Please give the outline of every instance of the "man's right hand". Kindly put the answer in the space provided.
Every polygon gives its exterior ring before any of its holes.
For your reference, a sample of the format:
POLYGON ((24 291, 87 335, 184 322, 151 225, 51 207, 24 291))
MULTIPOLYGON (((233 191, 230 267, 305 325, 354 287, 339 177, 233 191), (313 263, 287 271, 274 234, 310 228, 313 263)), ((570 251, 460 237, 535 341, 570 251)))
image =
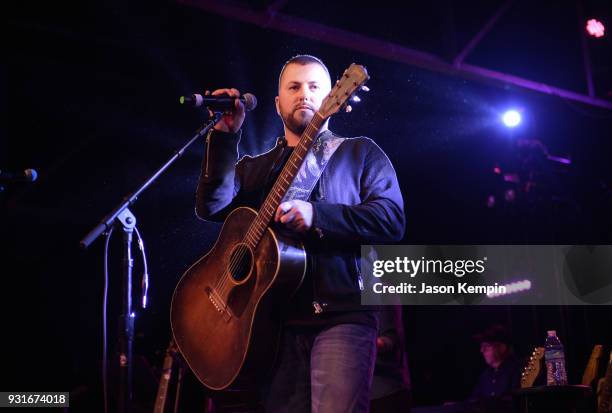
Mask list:
MULTIPOLYGON (((244 105, 240 100, 236 99, 234 109, 225 112, 219 122, 215 125, 214 129, 219 131, 226 132, 235 133, 240 129, 245 118, 245 109, 244 105)), ((211 95, 215 96, 222 95, 227 95, 231 97, 238 98, 240 97, 240 92, 234 88, 227 88, 223 89, 218 89, 212 92, 206 91, 204 95, 211 95)), ((211 117, 213 113, 209 110, 211 117)))

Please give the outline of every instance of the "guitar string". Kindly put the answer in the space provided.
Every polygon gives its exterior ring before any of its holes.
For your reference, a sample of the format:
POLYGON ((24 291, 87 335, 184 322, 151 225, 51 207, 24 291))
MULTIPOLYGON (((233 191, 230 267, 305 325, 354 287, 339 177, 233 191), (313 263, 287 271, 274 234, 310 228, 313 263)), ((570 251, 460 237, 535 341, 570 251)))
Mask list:
MULTIPOLYGON (((221 291, 219 293, 222 297, 226 293, 225 288, 231 279, 234 272, 239 269, 243 262, 245 256, 249 250, 248 248, 241 248, 239 252, 231 257, 229 266, 217 281, 215 288, 221 291)), ((323 118, 317 111, 312 120, 307 127, 305 133, 313 143, 314 139, 309 137, 318 131, 323 122, 323 118), (314 123, 319 123, 318 127, 314 127, 314 123)), ((299 169, 298 165, 300 166, 307 153, 306 148, 309 145, 301 147, 304 152, 299 163, 292 162, 291 164, 296 168, 295 174, 299 169)), ((253 245, 250 249, 255 249, 265 232, 265 228, 264 226, 262 234, 254 237, 253 245)), ((257 221, 257 216, 250 226, 245 236, 245 239, 253 235, 252 231, 257 221)), ((287 162, 295 161, 295 159, 301 156, 295 154, 299 152, 294 152, 287 162)), ((268 199, 267 197, 263 204, 267 204, 268 199)), ((249 246, 247 241, 246 244, 249 246)))
MULTIPOLYGON (((238 253, 233 256, 230 262, 229 269, 229 275, 238 269, 248 250, 243 249, 238 253)), ((263 234, 255 236, 253 234, 253 228, 263 223, 263 221, 256 218, 251 225, 245 237, 249 242, 248 238, 252 237, 251 243, 254 245, 249 246, 253 249, 255 249, 259 241, 258 240, 263 234)), ((221 278, 221 283, 218 288, 219 288, 223 291, 229 279, 227 276, 228 271, 226 271, 221 278)), ((318 129, 311 125, 306 130, 309 137, 312 133, 318 129)), ((270 204, 268 197, 264 203, 264 207, 268 204, 270 204)), ((302 161, 305 154, 301 155, 295 155, 294 159, 302 156, 302 161)), ((272 203, 279 202, 280 200, 276 201, 272 201, 272 203)), ((270 198, 274 200, 274 197, 270 198)))
MULTIPOLYGON (((223 274, 220 280, 220 284, 218 288, 221 290, 221 295, 225 294, 224 290, 233 273, 241 266, 244 258, 248 251, 246 248, 242 248, 239 253, 230 258, 230 264, 228 269, 223 274)), ((299 155, 295 154, 299 152, 294 152, 288 161, 297 169, 293 174, 297 173, 299 168, 295 165, 300 165, 308 152, 303 150, 306 149, 308 145, 301 147, 305 154, 299 155), (291 162, 300 157, 302 158, 299 163, 291 162)), ((314 115, 319 117, 316 121, 320 125, 316 128, 311 121, 306 130, 306 135, 311 141, 315 141, 310 136, 316 133, 322 123, 323 119, 318 113, 314 115)), ((253 243, 252 249, 255 249, 261 238, 265 232, 265 226, 264 226, 262 234, 255 236, 251 242, 253 243)), ((252 232, 258 221, 256 217, 255 219, 247 231, 245 238, 253 236, 252 232)), ((264 205, 268 203, 269 198, 265 198, 264 205)), ((259 223, 264 223, 260 219, 259 223)), ((263 224, 267 227, 267 222, 263 224)), ((272 202, 280 202, 280 200, 272 202)))
MULTIPOLYGON (((232 275, 240 266, 248 250, 247 248, 242 248, 237 255, 236 253, 231 257, 229 266, 217 282, 216 288, 220 290, 220 295, 224 296, 226 292, 225 288, 232 277, 232 275)), ((319 128, 322 123, 323 119, 317 111, 312 119, 315 120, 319 123, 319 127, 314 127, 313 122, 310 122, 305 132, 311 141, 311 143, 315 140, 309 137, 318 131, 319 128)), ((250 235, 252 235, 252 230, 257 220, 257 216, 251 224, 245 236, 245 240, 250 235)), ((263 233, 254 239, 252 249, 254 250, 257 246, 263 235, 263 233)), ((294 152, 287 162, 289 162, 293 159, 301 157, 294 152)), ((301 164, 306 155, 307 151, 305 151, 299 164, 301 164)), ((264 202, 264 206, 267 202, 268 198, 264 202)))
MULTIPOLYGON (((217 283, 217 288, 219 289, 222 296, 226 293, 225 289, 234 272, 238 269, 247 252, 243 247, 238 254, 234 254, 230 261, 229 267, 221 276, 217 283)), ((252 232, 255 225, 257 225, 257 216, 247 231, 245 239, 253 235, 252 232)), ((310 124, 309 125, 306 132, 309 137, 319 129, 310 124)), ((257 238, 261 238, 262 234, 254 237, 252 249, 256 248, 259 241, 257 238)), ((294 152, 288 162, 293 158, 297 158, 301 157, 294 152)), ((264 205, 268 203, 268 198, 264 201, 264 205)), ((306 154, 303 154, 301 163, 306 154)), ((272 202, 280 202, 280 200, 272 202)), ((297 173, 296 169, 295 173, 297 173)))
MULTIPOLYGON (((227 269, 221 277, 221 283, 220 288, 223 294, 225 293, 224 289, 230 279, 232 273, 240 267, 241 263, 248 251, 248 249, 242 248, 239 253, 234 255, 230 260, 229 271, 229 275, 227 269)), ((319 127, 315 127, 311 122, 306 129, 306 134, 312 142, 314 139, 309 137, 318 131, 323 119, 317 112, 316 114, 320 118, 315 121, 319 122, 319 127)), ((252 230, 258 224, 257 217, 247 231, 245 238, 253 237, 252 230)), ((253 246, 250 246, 254 250, 265 232, 265 228, 264 226, 262 234, 254 237, 254 240, 252 240, 253 246)), ((301 156, 302 158, 298 164, 300 166, 307 152, 301 155, 294 155, 299 152, 293 153, 288 162, 300 157, 301 156)), ((264 201, 264 205, 269 203, 268 198, 264 201)), ((295 173, 297 173, 296 163, 292 163, 296 169, 295 173)), ((260 220, 259 223, 268 224, 260 220)), ((309 145, 305 146, 302 146, 303 150, 309 145)), ((272 202, 280 202, 280 200, 272 202)), ((282 191, 286 193, 286 190, 282 191)), ((248 243, 246 243, 248 247, 248 243)))

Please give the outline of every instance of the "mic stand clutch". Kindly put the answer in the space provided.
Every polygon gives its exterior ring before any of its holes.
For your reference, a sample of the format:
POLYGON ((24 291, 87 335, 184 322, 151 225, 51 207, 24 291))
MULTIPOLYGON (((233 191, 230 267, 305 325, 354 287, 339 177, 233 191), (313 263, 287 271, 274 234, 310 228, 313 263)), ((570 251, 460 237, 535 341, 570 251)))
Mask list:
POLYGON ((126 196, 120 204, 101 220, 99 224, 88 233, 80 242, 81 248, 87 248, 103 233, 111 229, 113 225, 121 226, 124 234, 123 307, 120 317, 119 350, 119 373, 120 379, 118 405, 117 411, 121 413, 131 412, 132 390, 132 353, 134 337, 134 320, 135 314, 132 307, 132 277, 133 261, 131 253, 132 236, 136 223, 136 218, 128 208, 134 204, 140 194, 146 189, 183 154, 185 150, 197 140, 207 134, 210 129, 221 119, 222 112, 214 112, 212 120, 198 130, 195 135, 143 184, 134 192, 126 196))

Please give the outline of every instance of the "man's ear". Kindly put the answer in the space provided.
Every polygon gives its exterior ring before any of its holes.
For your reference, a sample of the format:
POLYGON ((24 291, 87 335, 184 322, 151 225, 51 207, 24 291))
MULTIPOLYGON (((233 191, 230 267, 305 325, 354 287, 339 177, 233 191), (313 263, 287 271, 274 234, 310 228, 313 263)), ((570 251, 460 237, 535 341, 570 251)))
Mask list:
POLYGON ((275 98, 275 103, 277 114, 280 116, 279 98, 277 95, 275 98))

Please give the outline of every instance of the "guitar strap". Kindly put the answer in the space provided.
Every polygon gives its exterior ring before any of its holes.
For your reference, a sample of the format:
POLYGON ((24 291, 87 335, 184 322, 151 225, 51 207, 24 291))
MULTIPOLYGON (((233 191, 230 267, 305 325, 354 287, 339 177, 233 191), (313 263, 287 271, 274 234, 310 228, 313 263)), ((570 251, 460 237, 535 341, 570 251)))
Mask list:
POLYGON ((338 137, 328 130, 326 130, 319 135, 309 149, 299 170, 286 193, 281 202, 293 200, 308 200, 316 184, 320 178, 331 157, 346 138, 338 137))

